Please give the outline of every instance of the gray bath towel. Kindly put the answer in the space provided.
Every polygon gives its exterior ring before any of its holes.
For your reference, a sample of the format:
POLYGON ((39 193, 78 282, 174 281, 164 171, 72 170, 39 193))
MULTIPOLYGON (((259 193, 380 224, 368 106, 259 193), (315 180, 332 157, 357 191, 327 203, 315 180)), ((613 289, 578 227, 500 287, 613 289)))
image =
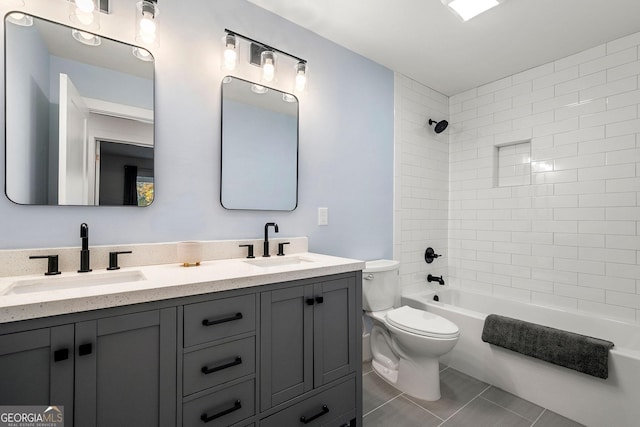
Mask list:
POLYGON ((491 314, 485 320, 482 336, 483 341, 492 344, 517 352, 597 377, 605 379, 608 377, 608 352, 614 346, 612 342, 519 320, 507 317, 491 314))

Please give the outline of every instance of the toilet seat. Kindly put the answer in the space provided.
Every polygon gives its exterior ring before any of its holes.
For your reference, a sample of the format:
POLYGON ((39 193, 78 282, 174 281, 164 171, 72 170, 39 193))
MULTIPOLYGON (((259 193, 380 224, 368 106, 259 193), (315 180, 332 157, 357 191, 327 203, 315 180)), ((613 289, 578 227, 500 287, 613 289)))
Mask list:
POLYGON ((456 338, 459 336, 459 329, 454 323, 442 317, 427 311, 415 309, 408 306, 402 306, 402 307, 388 311, 385 316, 385 321, 395 327, 404 331, 419 335, 428 337, 445 339, 456 338))

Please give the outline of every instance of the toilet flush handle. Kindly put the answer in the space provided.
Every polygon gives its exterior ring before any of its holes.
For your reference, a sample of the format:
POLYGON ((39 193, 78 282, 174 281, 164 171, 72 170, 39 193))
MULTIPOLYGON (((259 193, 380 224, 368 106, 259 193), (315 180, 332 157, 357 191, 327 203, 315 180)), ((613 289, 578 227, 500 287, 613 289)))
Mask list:
POLYGON ((362 277, 366 280, 373 280, 374 278, 373 274, 367 274, 369 275, 362 277))

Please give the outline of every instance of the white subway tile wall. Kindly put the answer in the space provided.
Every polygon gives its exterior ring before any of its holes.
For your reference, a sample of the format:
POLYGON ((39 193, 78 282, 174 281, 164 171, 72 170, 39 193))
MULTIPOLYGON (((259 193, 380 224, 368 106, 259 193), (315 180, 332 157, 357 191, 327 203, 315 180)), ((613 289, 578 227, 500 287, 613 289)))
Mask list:
MULTIPOLYGON (((449 156, 449 196, 448 285, 546 305, 566 307, 640 322, 640 32, 450 97, 449 156), (494 176, 496 172, 511 172, 493 162, 510 160, 505 145, 530 139, 531 184, 506 175, 494 176)), ((428 136, 422 147, 421 157, 431 158, 447 153, 437 137, 428 136)), ((425 212, 400 210, 401 215, 417 214, 415 221, 425 221, 434 211, 428 205, 446 201, 445 195, 424 202, 425 212)), ((414 183, 423 185, 431 197, 428 166, 414 183)), ((406 237, 413 237, 419 231, 400 221, 406 237)), ((403 154, 410 146, 409 135, 395 146, 403 154)), ((404 164, 396 162, 396 174, 402 169, 401 179, 410 179, 404 164)), ((411 84, 402 84, 401 96, 409 97, 411 84)), ((411 256, 411 250, 401 244, 403 258, 411 256)), ((440 180, 446 168, 441 164, 436 174, 440 180)), ((439 232, 427 228, 424 235, 439 232)), ((403 204, 410 204, 409 200, 400 197, 403 204)))
MULTIPOLYGON (((448 130, 438 135, 428 123, 430 118, 436 121, 449 120, 449 98, 406 77, 396 73, 395 78, 395 140, 394 259, 401 261, 400 280, 401 286, 423 283, 427 286, 426 274, 443 275, 447 281, 448 249, 448 230, 449 158, 448 130), (424 254, 427 247, 433 247, 437 254, 444 255, 430 264, 425 263, 424 254)), ((474 108, 470 119, 474 118, 476 113, 474 108)), ((434 283, 428 285, 434 287, 440 286, 434 283)), ((470 157, 469 161, 474 161, 476 157, 470 157)))

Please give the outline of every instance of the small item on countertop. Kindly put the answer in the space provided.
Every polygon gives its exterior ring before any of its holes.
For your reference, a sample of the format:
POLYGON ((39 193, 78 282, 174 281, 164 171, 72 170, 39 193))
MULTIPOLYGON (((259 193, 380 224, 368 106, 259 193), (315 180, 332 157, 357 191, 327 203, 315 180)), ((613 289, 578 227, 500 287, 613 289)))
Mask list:
POLYGON ((194 266, 199 266, 202 260, 203 248, 202 242, 196 241, 188 241, 184 242, 177 242, 177 251, 178 261, 185 267, 194 266))

